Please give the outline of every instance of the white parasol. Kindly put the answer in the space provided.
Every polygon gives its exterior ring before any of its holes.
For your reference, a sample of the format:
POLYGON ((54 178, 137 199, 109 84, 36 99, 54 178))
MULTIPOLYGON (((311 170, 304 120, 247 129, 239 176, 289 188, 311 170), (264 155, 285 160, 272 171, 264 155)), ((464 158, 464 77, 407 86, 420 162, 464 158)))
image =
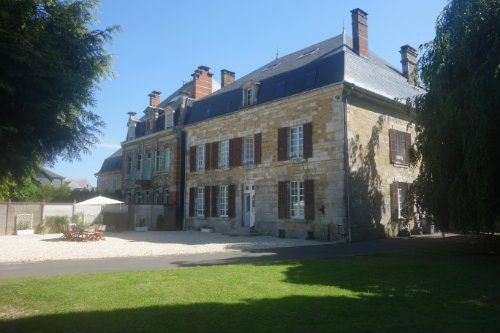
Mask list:
POLYGON ((116 204, 120 204, 124 203, 124 202, 109 198, 105 197, 99 195, 99 196, 92 198, 82 202, 76 204, 77 206, 82 205, 103 205, 116 204))

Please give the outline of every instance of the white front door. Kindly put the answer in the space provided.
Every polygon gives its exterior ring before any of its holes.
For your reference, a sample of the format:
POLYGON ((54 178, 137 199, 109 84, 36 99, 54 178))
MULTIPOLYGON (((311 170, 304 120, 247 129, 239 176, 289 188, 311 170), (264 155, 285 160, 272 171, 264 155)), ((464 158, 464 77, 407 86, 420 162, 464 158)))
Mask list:
POLYGON ((251 227, 254 225, 255 211, 255 186, 253 185, 245 185, 244 190, 244 226, 247 227, 251 227))

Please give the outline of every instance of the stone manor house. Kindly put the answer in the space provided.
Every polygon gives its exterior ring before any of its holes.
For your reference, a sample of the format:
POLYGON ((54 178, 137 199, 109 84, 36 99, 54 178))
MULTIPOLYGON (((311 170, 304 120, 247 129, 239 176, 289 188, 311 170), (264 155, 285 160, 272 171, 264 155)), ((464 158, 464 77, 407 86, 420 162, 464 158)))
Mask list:
POLYGON ((395 236, 404 213, 406 190, 419 171, 409 167, 408 150, 416 134, 410 122, 412 115, 404 106, 404 99, 425 92, 408 80, 416 61, 416 50, 408 45, 401 47, 401 71, 369 51, 368 44, 367 12, 355 8, 352 12, 352 37, 344 33, 275 60, 236 80, 234 72, 221 70, 221 84, 214 79, 209 67, 201 66, 192 74, 194 79, 160 102, 160 92, 154 91, 150 94, 150 103, 140 118, 129 112, 127 140, 122 143, 122 165, 114 167, 121 172, 122 192, 128 202, 173 204, 178 208, 183 227, 187 229, 210 227, 217 232, 229 232, 247 229, 263 234, 284 237, 331 239, 345 238, 350 241, 395 236))

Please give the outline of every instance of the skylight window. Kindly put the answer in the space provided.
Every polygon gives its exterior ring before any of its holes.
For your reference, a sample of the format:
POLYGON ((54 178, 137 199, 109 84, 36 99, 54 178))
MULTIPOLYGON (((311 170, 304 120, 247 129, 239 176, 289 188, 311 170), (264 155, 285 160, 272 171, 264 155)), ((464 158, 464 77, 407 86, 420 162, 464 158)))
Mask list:
POLYGON ((318 48, 315 49, 310 51, 309 51, 303 54, 298 57, 299 59, 310 55, 314 53, 320 49, 318 48))
POLYGON ((305 83, 306 87, 310 87, 314 85, 316 82, 316 72, 312 72, 308 74, 307 74, 305 79, 305 83))
POLYGON ((278 66, 280 63, 278 62, 279 63, 272 64, 267 67, 261 71, 264 72, 270 70, 278 66))
POLYGON ((283 95, 285 90, 285 82, 281 82, 276 85, 275 96, 278 97, 283 95))

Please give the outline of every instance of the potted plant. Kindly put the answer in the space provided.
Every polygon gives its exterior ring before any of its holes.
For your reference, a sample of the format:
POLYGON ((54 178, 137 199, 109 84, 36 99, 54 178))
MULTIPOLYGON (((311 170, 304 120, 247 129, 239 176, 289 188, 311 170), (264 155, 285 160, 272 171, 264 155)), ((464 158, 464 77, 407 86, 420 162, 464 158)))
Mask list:
POLYGON ((148 226, 146 226, 146 222, 145 218, 140 218, 139 221, 138 225, 135 226, 135 231, 143 232, 148 231, 148 226))
POLYGON ((205 225, 206 226, 201 227, 200 231, 202 232, 211 233, 213 232, 213 228, 209 226, 205 225))

